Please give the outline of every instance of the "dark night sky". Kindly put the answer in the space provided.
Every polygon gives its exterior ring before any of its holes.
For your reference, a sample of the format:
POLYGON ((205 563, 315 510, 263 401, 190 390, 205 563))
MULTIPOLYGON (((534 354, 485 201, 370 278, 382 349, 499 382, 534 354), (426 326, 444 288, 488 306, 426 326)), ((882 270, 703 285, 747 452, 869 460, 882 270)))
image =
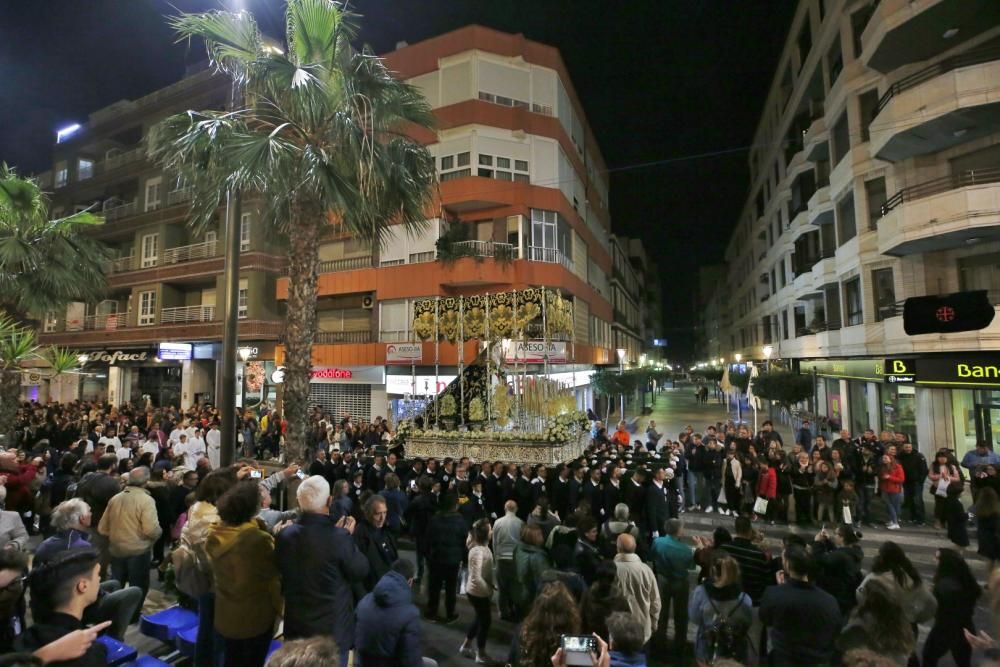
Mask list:
MULTIPOLYGON (((684 356, 690 344, 691 292, 698 264, 718 262, 748 188, 747 152, 730 150, 749 145, 796 3, 792 0, 356 0, 350 6, 363 15, 361 38, 379 52, 391 51, 398 40, 415 42, 474 22, 527 37, 559 48, 611 171, 611 219, 614 231, 643 239, 664 283, 665 331, 673 358, 684 356), (731 151, 717 158, 677 159, 716 151, 731 151), (671 159, 659 166, 633 166, 671 159)), ((0 159, 27 172, 48 169, 55 128, 120 99, 138 97, 180 78, 187 55, 164 24, 163 15, 179 10, 197 11, 221 7, 217 0, 14 0, 6 4, 0 40, 0 159)), ((279 35, 284 3, 277 0, 245 0, 266 31, 279 35)))

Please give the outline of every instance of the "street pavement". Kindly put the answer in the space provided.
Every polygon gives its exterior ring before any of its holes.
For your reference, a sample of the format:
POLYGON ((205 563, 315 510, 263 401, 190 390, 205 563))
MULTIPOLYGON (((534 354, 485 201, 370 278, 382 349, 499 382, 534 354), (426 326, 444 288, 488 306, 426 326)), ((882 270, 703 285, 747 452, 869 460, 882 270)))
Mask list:
MULTIPOLYGON (((647 419, 655 419, 660 432, 675 440, 678 433, 689 424, 698 432, 706 426, 728 418, 725 407, 710 399, 708 405, 695 402, 693 386, 663 391, 656 398, 652 414, 639 420, 640 431, 644 431, 647 419)), ((863 569, 867 572, 881 542, 892 539, 902 546, 926 582, 933 578, 935 549, 951 546, 942 532, 926 527, 905 526, 901 531, 889 531, 881 527, 865 529, 862 544, 865 554, 863 569)), ((474 663, 458 654, 458 649, 474 616, 472 608, 466 599, 460 597, 457 608, 459 620, 449 625, 424 621, 424 655, 444 665, 463 665, 473 667, 474 663)), ((500 620, 494 608, 494 618, 488 644, 488 654, 500 664, 506 663, 517 629, 514 624, 500 620)), ((686 541, 691 542, 694 536, 710 536, 715 527, 721 525, 732 529, 733 519, 717 514, 689 513, 681 515, 685 525, 686 541)), ((772 554, 780 554, 781 537, 790 529, 786 526, 760 526, 765 535, 765 545, 772 554)), ((164 653, 162 645, 140 635, 134 627, 126 638, 143 652, 164 653)), ((986 563, 975 554, 975 531, 970 529, 973 544, 967 556, 974 573, 984 586, 987 574, 986 563)), ((976 626, 995 635, 985 593, 977 606, 976 626)), ((161 585, 155 582, 145 609, 149 611, 171 604, 173 600, 160 591, 161 585)), ((674 664, 665 661, 665 656, 655 653, 649 656, 649 663, 656 665, 674 664)), ((405 540, 401 544, 404 557, 413 558, 412 544, 405 540)), ((423 611, 425 591, 415 590, 415 601, 423 611)), ((947 667, 955 664, 949 656, 939 661, 940 665, 947 667)), ((688 626, 688 641, 694 642, 695 626, 688 626)), ((926 638, 930 625, 921 626, 920 641, 926 638)), ((817 529, 803 530, 807 539, 812 540, 817 529)), ((672 626, 668 636, 674 636, 672 626)), ((442 606, 438 615, 445 613, 442 606)))

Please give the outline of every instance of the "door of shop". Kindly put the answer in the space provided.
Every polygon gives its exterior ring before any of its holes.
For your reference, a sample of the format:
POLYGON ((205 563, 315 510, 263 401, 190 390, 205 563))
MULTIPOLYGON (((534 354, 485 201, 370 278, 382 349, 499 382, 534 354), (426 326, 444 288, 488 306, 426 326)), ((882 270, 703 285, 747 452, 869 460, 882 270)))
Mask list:
POLYGON ((988 404, 977 404, 975 407, 975 417, 977 441, 984 441, 990 444, 993 451, 1000 451, 1000 404, 992 403, 988 404))

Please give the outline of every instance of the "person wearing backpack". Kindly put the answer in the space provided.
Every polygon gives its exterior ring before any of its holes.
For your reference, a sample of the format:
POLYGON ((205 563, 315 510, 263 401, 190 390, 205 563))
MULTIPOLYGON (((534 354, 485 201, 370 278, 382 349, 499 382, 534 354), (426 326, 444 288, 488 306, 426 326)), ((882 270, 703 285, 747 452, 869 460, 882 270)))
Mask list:
POLYGON ((752 600, 742 589, 739 566, 735 559, 723 552, 718 552, 712 560, 707 580, 696 588, 691 598, 688 611, 690 620, 697 626, 695 644, 695 657, 699 667, 709 665, 721 658, 729 658, 743 663, 747 659, 750 627, 752 620, 752 600))

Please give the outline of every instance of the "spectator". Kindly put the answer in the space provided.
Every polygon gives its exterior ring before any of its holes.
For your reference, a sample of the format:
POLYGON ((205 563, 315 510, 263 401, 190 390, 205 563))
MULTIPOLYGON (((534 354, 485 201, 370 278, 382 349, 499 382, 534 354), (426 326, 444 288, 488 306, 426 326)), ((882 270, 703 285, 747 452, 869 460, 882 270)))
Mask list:
POLYGON ((716 552, 708 568, 709 572, 704 583, 696 588, 689 605, 690 618, 697 628, 695 643, 695 657, 699 665, 713 664, 720 658, 730 658, 744 663, 748 656, 748 637, 753 618, 751 598, 741 588, 739 566, 735 559, 722 552, 716 552), (721 632, 724 623, 726 632, 721 632))
POLYGON ((330 516, 331 497, 329 483, 321 476, 310 476, 297 487, 296 496, 302 515, 292 524, 281 530, 275 538, 275 554, 285 602, 284 635, 290 639, 322 635, 334 638, 339 648, 340 664, 347 665, 348 654, 354 642, 354 599, 351 587, 352 581, 363 579, 369 571, 369 564, 352 539, 355 523, 351 517, 342 517, 335 521, 330 516))
POLYGON ((560 647, 560 636, 580 634, 580 616, 578 606, 569 590, 561 582, 553 582, 546 585, 539 593, 522 625, 512 650, 512 663, 520 667, 553 667, 552 657, 560 647))
POLYGON ((667 482, 667 476, 668 468, 660 467, 655 470, 653 479, 647 490, 646 505, 645 509, 646 531, 654 539, 658 537, 666 521, 671 517, 670 506, 671 501, 670 494, 670 487, 667 482))
POLYGON ((410 529, 410 534, 414 541, 416 549, 417 565, 416 581, 419 585, 424 573, 424 568, 429 552, 431 539, 428 533, 428 527, 431 519, 436 509, 437 501, 432 492, 433 482, 431 476, 423 475, 417 481, 418 494, 408 506, 404 514, 404 518, 410 529))
POLYGON ((945 522, 945 511, 947 495, 947 490, 950 484, 957 482, 962 484, 962 476, 957 465, 952 463, 950 453, 946 450, 937 451, 935 459, 928 473, 934 498, 934 509, 935 525, 936 529, 943 529, 945 522))
POLYGON ((858 603, 837 641, 838 650, 845 653, 858 648, 868 649, 877 654, 891 658, 899 667, 904 667, 915 646, 914 633, 906 619, 901 603, 901 592, 893 581, 888 579, 873 579, 859 597, 858 603))
POLYGON ((631 616, 627 613, 621 612, 615 612, 608 617, 607 624, 611 638, 608 642, 609 648, 610 667, 646 667, 646 656, 643 649, 644 645, 640 628, 632 622, 631 616))
POLYGON ((560 515, 549 510, 548 498, 544 495, 541 495, 537 498, 535 507, 527 519, 527 524, 539 526, 543 534, 543 540, 547 540, 553 529, 560 524, 561 520, 560 515))
POLYGON ((958 667, 971 667, 971 647, 965 639, 965 631, 975 635, 973 613, 982 589, 971 572, 968 565, 957 552, 951 549, 939 549, 936 554, 937 568, 934 577, 933 594, 937 601, 937 608, 933 625, 924 644, 921 664, 925 667, 935 667, 941 657, 950 652, 958 667))
MULTIPOLYGON (((0 510, 0 549, 8 549, 23 550, 27 548, 29 540, 29 535, 21 516, 17 512, 8 510, 0 510)), ((7 496, 7 487, 0 484, 0 507, 3 507, 7 496)))
POLYGON ((349 485, 346 479, 337 479, 332 485, 332 497, 331 516, 334 520, 338 520, 342 517, 347 516, 351 516, 353 511, 353 503, 348 493, 349 485))
POLYGON ((231 487, 219 498, 217 507, 220 522, 212 527, 205 547, 211 562, 216 590, 214 626, 225 642, 225 667, 259 667, 263 665, 269 648, 275 621, 282 608, 279 574, 275 561, 273 536, 261 529, 255 519, 259 506, 259 493, 256 480, 243 480, 231 487))
POLYGON ((652 557, 662 605, 657 626, 662 632, 662 640, 666 641, 667 628, 671 610, 673 606, 675 636, 674 641, 674 654, 677 664, 683 664, 683 655, 686 644, 688 618, 689 574, 694 565, 692 548, 681 541, 683 525, 679 519, 668 519, 663 527, 664 535, 654 540, 652 546, 652 557))
POLYGON ((981 486, 986 479, 986 467, 1000 465, 1000 455, 990 450, 988 443, 982 440, 977 442, 975 449, 967 452, 962 459, 961 466, 969 471, 973 496, 976 500, 981 486))
POLYGON ((286 640, 267 660, 266 667, 339 667, 343 664, 338 659, 339 650, 337 644, 328 637, 318 636, 307 639, 286 640))
POLYGON ((842 615, 846 618, 856 603, 856 591, 863 579, 861 566, 864 554, 859 542, 862 534, 847 524, 840 524, 831 536, 824 530, 817 534, 813 546, 813 552, 818 570, 817 583, 819 587, 834 596, 838 603, 842 615))
POLYGON ((584 515, 579 520, 577 527, 577 541, 573 554, 573 566, 588 586, 593 583, 597 565, 601 558, 597 543, 598 531, 597 523, 591 515, 584 515))
POLYGON ((642 558, 647 550, 643 546, 643 542, 640 538, 640 531, 637 525, 630 520, 629 506, 623 502, 615 505, 612 518, 607 521, 601 529, 599 541, 599 548, 603 556, 612 559, 617 552, 617 537, 621 534, 626 533, 630 534, 635 538, 638 545, 637 552, 642 558))
POLYGON ((897 462, 893 456, 887 453, 883 455, 881 468, 879 473, 880 489, 887 503, 890 520, 887 526, 888 530, 898 530, 902 503, 902 487, 905 477, 902 466, 897 462))
POLYGON ((614 558, 618 572, 618 584, 628 604, 633 621, 643 628, 643 643, 648 642, 657 628, 661 605, 660 593, 654 573, 635 553, 636 545, 634 538, 626 533, 618 537, 618 553, 614 558))
MULTIPOLYGON (((385 499, 388 515, 385 522, 386 527, 394 540, 400 535, 403 517, 408 504, 408 498, 400 489, 400 478, 396 472, 387 472, 384 478, 385 487, 380 495, 385 499)), ((394 459, 394 455, 390 455, 390 459, 394 459)))
POLYGON ((91 509, 93 515, 91 531, 91 542, 99 551, 103 575, 110 561, 109 544, 108 539, 98 530, 105 511, 111 499, 122 490, 121 484, 117 474, 117 457, 113 455, 106 455, 97 459, 97 467, 96 471, 84 474, 76 486, 75 495, 85 501, 91 509))
MULTIPOLYGON (((945 519, 948 538, 962 552, 970 544, 967 527, 968 516, 961 501, 962 485, 954 484, 948 486, 945 502, 945 519)), ((984 491, 987 487, 980 489, 980 494, 984 491)))
POLYGON ((510 621, 516 618, 517 612, 512 595, 512 590, 516 574, 514 556, 514 551, 520 540, 521 533, 524 527, 524 522, 517 516, 518 506, 514 500, 508 500, 504 506, 505 515, 498 519, 492 529, 493 554, 496 561, 497 571, 498 602, 501 619, 510 621))
POLYGON ((363 598, 357 606, 354 644, 362 667, 434 667, 437 663, 421 656, 422 630, 419 611, 412 601, 411 589, 415 576, 415 566, 408 561, 401 559, 393 563, 390 570, 376 585, 374 590, 363 598))
POLYGON ((980 493, 975 505, 975 513, 977 528, 978 554, 988 560, 992 572, 993 566, 1000 557, 1000 498, 992 488, 984 488, 980 493))
POLYGON ((468 556, 468 572, 466 590, 468 599, 475 612, 475 619, 467 632, 465 640, 460 647, 459 652, 467 657, 471 657, 471 643, 475 638, 476 644, 475 660, 477 664, 490 664, 490 660, 486 653, 486 642, 491 623, 491 602, 493 591, 493 557, 489 547, 491 532, 489 521, 483 517, 474 524, 467 540, 468 556))
POLYGON ((24 575, 28 568, 28 554, 19 550, 1 549, 0 554, 0 656, 14 651, 15 640, 21 635, 25 626, 26 610, 24 597, 24 575))
POLYGON ((149 479, 149 468, 137 467, 130 472, 127 487, 111 499, 98 527, 98 532, 108 538, 112 574, 123 586, 127 583, 137 586, 143 591, 143 601, 149 589, 149 574, 152 557, 152 547, 162 534, 154 501, 145 487, 149 479))
POLYGON ((810 560, 805 549, 797 545, 791 545, 785 548, 782 557, 783 571, 778 574, 778 585, 769 587, 764 594, 760 604, 760 618, 770 629, 771 650, 769 663, 773 667, 798 667, 802 665, 825 665, 830 663, 833 657, 835 640, 841 630, 842 618, 836 600, 829 594, 815 586, 810 580, 810 560))
POLYGON ((256 517, 264 524, 265 528, 268 532, 275 533, 282 523, 296 519, 298 516, 298 510, 282 511, 272 508, 272 491, 260 484, 258 488, 260 495, 260 509, 256 517))
POLYGON ((907 442, 902 445, 902 450, 898 455, 898 460, 903 469, 904 475, 903 496, 903 509, 909 509, 911 520, 918 525, 923 525, 925 518, 923 491, 925 483, 928 476, 928 464, 923 454, 916 450, 911 442, 907 442))
POLYGON ((582 632, 586 634, 595 634, 608 641, 608 633, 607 620, 612 612, 630 612, 630 607, 617 584, 617 565, 612 561, 601 561, 597 566, 594 582, 584 594, 581 603, 581 612, 582 632))
POLYGON ((737 447, 735 443, 729 446, 726 456, 722 461, 722 492, 717 500, 724 501, 725 508, 720 510, 722 514, 738 516, 742 497, 741 489, 743 478, 742 466, 737 455, 737 447))
POLYGON ((512 589, 512 596, 520 618, 531 609, 539 589, 543 572, 552 566, 548 555, 543 548, 543 534, 541 528, 537 525, 526 525, 522 531, 520 543, 515 547, 514 556, 515 576, 512 589))
MULTIPOLYGON (((99 554, 94 549, 75 549, 64 552, 51 561, 34 569, 29 578, 31 595, 38 607, 48 610, 44 617, 35 619, 35 624, 24 632, 17 642, 18 650, 34 651, 75 631, 83 629, 83 611, 97 600, 100 584, 100 571, 99 554)), ((107 664, 107 654, 103 644, 93 643, 76 660, 60 662, 68 667, 102 667, 107 664)))
POLYGON ((457 510, 457 499, 454 494, 448 493, 443 496, 440 510, 431 520, 428 527, 429 533, 433 538, 429 546, 428 558, 430 569, 430 576, 426 616, 431 619, 436 619, 441 588, 445 588, 445 623, 453 623, 458 617, 455 611, 456 601, 458 572, 464 557, 467 533, 464 520, 457 510))
POLYGON ((391 565, 398 558, 398 548, 394 534, 387 529, 388 505, 383 495, 371 495, 363 505, 364 516, 353 532, 355 545, 368 561, 368 575, 354 580, 355 598, 359 599, 372 590, 384 574, 388 572, 391 565))

